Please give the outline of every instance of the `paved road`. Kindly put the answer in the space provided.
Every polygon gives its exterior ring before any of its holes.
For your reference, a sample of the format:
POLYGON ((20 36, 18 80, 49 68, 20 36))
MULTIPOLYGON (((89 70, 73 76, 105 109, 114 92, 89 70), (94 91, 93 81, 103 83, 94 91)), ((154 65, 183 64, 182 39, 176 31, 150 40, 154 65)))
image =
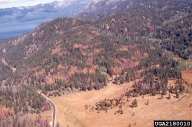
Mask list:
POLYGON ((38 91, 36 91, 42 95, 49 101, 53 108, 52 119, 52 127, 55 127, 56 125, 56 107, 54 103, 52 102, 54 101, 52 101, 46 96, 38 91))

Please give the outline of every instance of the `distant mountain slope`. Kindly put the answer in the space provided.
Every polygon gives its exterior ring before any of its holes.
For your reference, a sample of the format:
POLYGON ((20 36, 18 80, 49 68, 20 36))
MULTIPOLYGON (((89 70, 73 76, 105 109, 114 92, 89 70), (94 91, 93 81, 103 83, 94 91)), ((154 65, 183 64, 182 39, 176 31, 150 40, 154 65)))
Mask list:
POLYGON ((6 38, 14 36, 20 35, 26 32, 29 32, 39 25, 41 23, 45 22, 50 21, 58 17, 72 17, 76 14, 80 12, 91 0, 72 0, 68 1, 64 0, 65 1, 52 2, 54 3, 43 4, 35 6, 26 7, 10 8, 0 9, 0 38, 6 38))
POLYGON ((88 19, 98 19, 106 17, 111 15, 120 13, 125 12, 131 7, 135 6, 135 5, 149 1, 150 0, 94 0, 89 4, 87 5, 85 9, 80 12, 80 13, 76 15, 76 17, 88 19))

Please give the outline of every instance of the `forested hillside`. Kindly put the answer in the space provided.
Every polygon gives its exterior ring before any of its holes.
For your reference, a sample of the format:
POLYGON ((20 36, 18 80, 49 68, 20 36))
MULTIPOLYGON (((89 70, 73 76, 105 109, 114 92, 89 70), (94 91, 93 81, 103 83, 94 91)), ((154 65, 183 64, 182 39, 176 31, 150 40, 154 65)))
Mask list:
POLYGON ((187 1, 177 0, 175 1, 171 0, 165 1, 167 0, 158 1, 154 0, 134 1, 111 1, 105 0, 107 1, 103 1, 93 2, 81 13, 76 17, 91 19, 99 19, 115 14, 125 12, 123 16, 123 14, 116 15, 108 18, 108 20, 104 19, 106 23, 102 26, 109 31, 114 31, 118 34, 122 34, 127 35, 132 37, 137 36, 143 36, 158 39, 158 41, 161 41, 162 47, 173 52, 178 55, 184 59, 188 59, 191 58, 191 17, 191 1, 187 1))
MULTIPOLYGON (((36 28, 34 32, 27 34, 15 39, 6 40, 2 42, 1 51, 1 59, 6 61, 8 65, 1 63, 1 81, 5 81, 7 85, 10 84, 26 83, 27 84, 38 85, 47 91, 46 85, 50 86, 49 90, 59 89, 63 87, 63 90, 67 88, 84 90, 93 88, 98 89, 103 87, 106 85, 108 77, 115 76, 128 71, 130 76, 134 73, 149 71, 148 67, 151 69, 158 69, 162 70, 166 67, 171 73, 176 73, 180 75, 179 69, 177 69, 178 63, 167 56, 165 50, 170 50, 181 57, 185 59, 189 58, 191 52, 190 43, 190 29, 186 29, 185 34, 187 36, 182 36, 183 32, 175 32, 177 27, 183 29, 190 26, 191 2, 186 0, 182 1, 178 0, 177 2, 171 0, 167 1, 162 0, 161 2, 153 1, 144 2, 143 4, 139 4, 127 10, 127 13, 118 14, 95 21, 91 21, 82 19, 64 18, 59 18, 47 23, 45 23, 36 28), (183 2, 182 6, 178 3, 183 2), (180 26, 182 21, 184 25, 180 26), (175 27, 173 27, 173 22, 175 23, 175 27), (179 46, 173 43, 181 44, 179 46), (12 72, 15 67, 16 71, 12 72)), ((166 71, 165 75, 169 75, 166 71)))
MULTIPOLYGON (((33 87, 33 88, 42 90, 45 95, 52 96, 60 96, 67 93, 75 91, 98 90, 106 86, 109 80, 111 80, 118 85, 125 83, 123 82, 137 81, 134 86, 134 92, 142 94, 154 94, 168 90, 168 80, 173 79, 177 80, 179 92, 183 92, 183 87, 181 86, 182 78, 181 74, 182 68, 178 61, 173 60, 172 53, 183 59, 190 59, 192 51, 191 44, 191 18, 192 2, 188 0, 145 0, 143 1, 135 1, 139 3, 131 6, 123 11, 115 11, 116 14, 111 13, 104 15, 102 19, 91 21, 93 20, 70 18, 58 18, 52 21, 40 25, 32 32, 19 37, 0 41, 0 61, 0 79, 2 86, 6 87, 21 86, 18 84, 25 84, 33 87)), ((33 105, 28 105, 27 107, 37 111, 33 105)), ((1 104, 6 106, 8 102, 1 104)), ((103 13, 102 10, 97 13, 103 13)), ((15 106, 11 101, 11 105, 15 106)), ((27 97, 26 101, 29 101, 27 97)))

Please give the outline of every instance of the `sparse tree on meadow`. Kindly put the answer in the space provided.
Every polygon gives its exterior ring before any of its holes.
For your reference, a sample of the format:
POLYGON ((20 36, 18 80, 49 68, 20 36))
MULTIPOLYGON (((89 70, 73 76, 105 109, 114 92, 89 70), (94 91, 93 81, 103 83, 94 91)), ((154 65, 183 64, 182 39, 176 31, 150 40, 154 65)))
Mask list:
POLYGON ((60 127, 58 122, 57 121, 56 127, 60 127))
POLYGON ((149 101, 147 99, 146 105, 149 105, 149 101))
POLYGON ((135 98, 134 101, 132 103, 132 107, 137 107, 137 100, 135 98))
POLYGON ((171 96, 169 92, 168 100, 169 99, 171 99, 171 96))
POLYGON ((180 93, 176 92, 176 98, 179 98, 179 94, 180 93))

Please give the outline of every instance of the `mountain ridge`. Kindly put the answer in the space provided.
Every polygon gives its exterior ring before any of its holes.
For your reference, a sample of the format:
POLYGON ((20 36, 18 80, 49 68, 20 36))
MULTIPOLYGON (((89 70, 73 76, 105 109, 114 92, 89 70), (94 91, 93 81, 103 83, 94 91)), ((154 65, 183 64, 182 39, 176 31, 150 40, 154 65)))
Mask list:
POLYGON ((90 19, 95 19, 95 20, 103 18, 111 15, 125 12, 130 8, 142 3, 149 1, 150 0, 95 0, 94 2, 94 0, 84 8, 80 13, 75 16, 79 18, 90 19))

